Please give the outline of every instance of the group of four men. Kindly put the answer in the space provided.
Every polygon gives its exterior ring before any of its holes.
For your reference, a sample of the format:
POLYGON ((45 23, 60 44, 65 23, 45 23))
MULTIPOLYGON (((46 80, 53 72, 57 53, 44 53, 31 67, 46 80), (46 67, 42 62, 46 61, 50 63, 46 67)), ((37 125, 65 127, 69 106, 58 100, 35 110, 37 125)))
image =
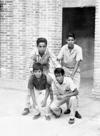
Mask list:
POLYGON ((33 51, 31 57, 31 64, 30 68, 31 74, 30 78, 28 82, 28 87, 27 104, 25 109, 24 110, 23 115, 26 115, 32 111, 33 115, 34 120, 35 119, 41 116, 41 114, 45 114, 46 119, 49 120, 50 118, 50 114, 52 114, 57 118, 61 116, 62 112, 62 110, 61 105, 65 103, 66 103, 67 107, 67 108, 64 112, 64 114, 70 114, 69 123, 69 124, 73 124, 75 121, 75 117, 77 118, 81 118, 81 116, 78 111, 78 98, 80 82, 80 63, 83 59, 82 54, 82 48, 76 44, 75 43, 75 36, 73 33, 69 33, 66 40, 67 44, 64 45, 61 49, 57 57, 57 58, 48 50, 47 45, 47 40, 44 38, 38 38, 37 41, 37 46, 33 51), (50 75, 50 67, 51 61, 54 68, 54 73, 50 75), (30 96, 31 96, 33 104, 31 107, 30 100, 30 96), (50 95, 51 102, 48 102, 48 98, 50 95))

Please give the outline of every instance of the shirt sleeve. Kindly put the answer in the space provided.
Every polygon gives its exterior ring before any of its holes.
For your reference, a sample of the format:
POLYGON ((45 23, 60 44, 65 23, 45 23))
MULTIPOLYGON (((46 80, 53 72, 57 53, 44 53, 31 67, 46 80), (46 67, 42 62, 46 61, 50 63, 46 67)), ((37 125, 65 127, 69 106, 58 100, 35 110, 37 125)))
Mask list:
POLYGON ((34 81, 33 76, 32 74, 30 78, 29 77, 28 85, 28 89, 34 89, 34 86, 33 79, 34 81))
POLYGON ((69 88, 72 92, 73 91, 77 88, 72 79, 70 78, 68 79, 69 83, 69 88))
POLYGON ((46 77, 47 81, 47 88, 51 87, 53 81, 52 77, 48 74, 46 77))
POLYGON ((76 60, 77 61, 83 60, 82 48, 81 48, 77 51, 76 60))
POLYGON ((36 62, 36 50, 34 48, 30 55, 30 63, 29 68, 32 68, 34 63, 36 62))
POLYGON ((51 68, 52 66, 56 68, 57 67, 61 67, 60 63, 58 62, 56 57, 50 50, 49 52, 51 64, 51 68))
POLYGON ((64 55, 64 46, 63 46, 60 51, 57 57, 57 59, 62 60, 64 55))

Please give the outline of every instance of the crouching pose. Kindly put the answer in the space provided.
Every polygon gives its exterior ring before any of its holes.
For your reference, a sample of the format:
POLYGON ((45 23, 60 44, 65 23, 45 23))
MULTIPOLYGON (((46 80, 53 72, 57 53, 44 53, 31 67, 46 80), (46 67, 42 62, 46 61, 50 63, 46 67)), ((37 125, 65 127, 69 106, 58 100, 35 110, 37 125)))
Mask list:
MULTIPOLYGON (((34 63, 33 66, 33 75, 31 75, 31 76, 28 83, 29 94, 32 98, 33 106, 32 104, 32 109, 33 119, 36 119, 40 117, 42 113, 43 114, 44 114, 47 120, 51 119, 50 118, 49 113, 48 106, 46 106, 47 102, 47 99, 49 95, 49 88, 51 83, 49 82, 51 81, 48 81, 46 76, 47 75, 43 74, 43 68, 41 64, 39 63, 34 63)), ((29 96, 29 100, 27 100, 30 104, 30 98, 29 96)), ((30 108, 27 108, 27 110, 30 110, 30 108)))
POLYGON ((77 99, 78 91, 71 78, 69 77, 65 77, 64 75, 65 73, 63 69, 61 68, 56 68, 54 71, 54 75, 55 75, 52 83, 53 97, 54 98, 52 104, 50 105, 50 109, 52 113, 55 117, 60 117, 62 112, 61 105, 67 102, 68 101, 69 101, 70 107, 71 112, 70 113, 69 124, 73 124, 75 121, 75 114, 77 107, 77 99))
MULTIPOLYGON (((34 77, 32 76, 31 76, 33 73, 33 67, 32 67, 34 63, 35 63, 39 62, 43 67, 43 73, 46 75, 47 79, 47 80, 51 80, 50 71, 52 70, 50 70, 51 68, 49 67, 54 67, 54 68, 58 66, 59 65, 60 65, 56 60, 56 59, 55 55, 51 52, 50 51, 47 47, 47 40, 44 38, 38 38, 36 42, 36 46, 37 45, 33 50, 31 54, 30 61, 30 71, 31 73, 30 77, 34 77)), ((27 94, 26 103, 26 108, 24 108, 24 110, 22 114, 22 115, 26 115, 30 113, 29 111, 30 107, 31 106, 29 102, 30 94, 30 93, 27 94)), ((52 92, 51 88, 48 88, 50 92, 50 96, 52 100, 53 99, 52 96, 52 92)))

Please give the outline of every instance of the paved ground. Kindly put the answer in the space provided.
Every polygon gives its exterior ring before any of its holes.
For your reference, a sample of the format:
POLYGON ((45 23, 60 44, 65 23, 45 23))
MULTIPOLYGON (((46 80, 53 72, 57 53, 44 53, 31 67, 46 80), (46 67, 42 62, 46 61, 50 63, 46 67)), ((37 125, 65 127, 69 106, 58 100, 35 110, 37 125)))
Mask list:
POLYGON ((21 114, 24 107, 25 101, 26 92, 19 90, 4 89, 0 89, 0 135, 3 136, 27 136, 31 135, 36 136, 100 136, 100 100, 98 100, 94 98, 93 99, 91 94, 92 86, 92 80, 88 80, 87 78, 83 80, 82 81, 80 92, 80 111, 82 115, 83 118, 81 120, 77 119, 76 120, 75 124, 71 125, 68 124, 68 116, 64 115, 59 119, 54 119, 53 117, 51 121, 47 121, 43 118, 41 118, 37 120, 32 120, 32 116, 30 115, 26 116, 22 116, 21 114))

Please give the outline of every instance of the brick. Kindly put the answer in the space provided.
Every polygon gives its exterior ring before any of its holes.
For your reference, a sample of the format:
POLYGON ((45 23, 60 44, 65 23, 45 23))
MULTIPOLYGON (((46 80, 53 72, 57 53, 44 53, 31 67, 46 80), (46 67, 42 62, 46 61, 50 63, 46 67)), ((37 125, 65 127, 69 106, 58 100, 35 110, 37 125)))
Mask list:
MULTIPOLYGON (((29 71, 30 53, 32 50, 35 45, 36 47, 36 39, 39 37, 43 37, 47 38, 48 42, 48 47, 57 55, 62 45, 62 9, 65 3, 71 3, 71 5, 78 3, 74 0, 44 0, 2 0, 3 2, 3 7, 1 13, 1 19, 0 28, 1 26, 0 36, 1 42, 0 40, 1 46, 1 50, 0 48, 1 54, 0 59, 1 65, 1 69, 0 76, 1 78, 17 80, 25 80, 27 79, 29 75, 29 71)), ((99 17, 100 9, 100 4, 99 0, 97 0, 96 5, 97 5, 96 16, 96 22, 95 43, 95 49, 94 68, 95 66, 94 73, 94 79, 98 79, 99 82, 98 76, 96 67, 97 68, 100 62, 99 48, 100 42, 100 30, 99 32, 100 24, 100 15, 99 17)))

